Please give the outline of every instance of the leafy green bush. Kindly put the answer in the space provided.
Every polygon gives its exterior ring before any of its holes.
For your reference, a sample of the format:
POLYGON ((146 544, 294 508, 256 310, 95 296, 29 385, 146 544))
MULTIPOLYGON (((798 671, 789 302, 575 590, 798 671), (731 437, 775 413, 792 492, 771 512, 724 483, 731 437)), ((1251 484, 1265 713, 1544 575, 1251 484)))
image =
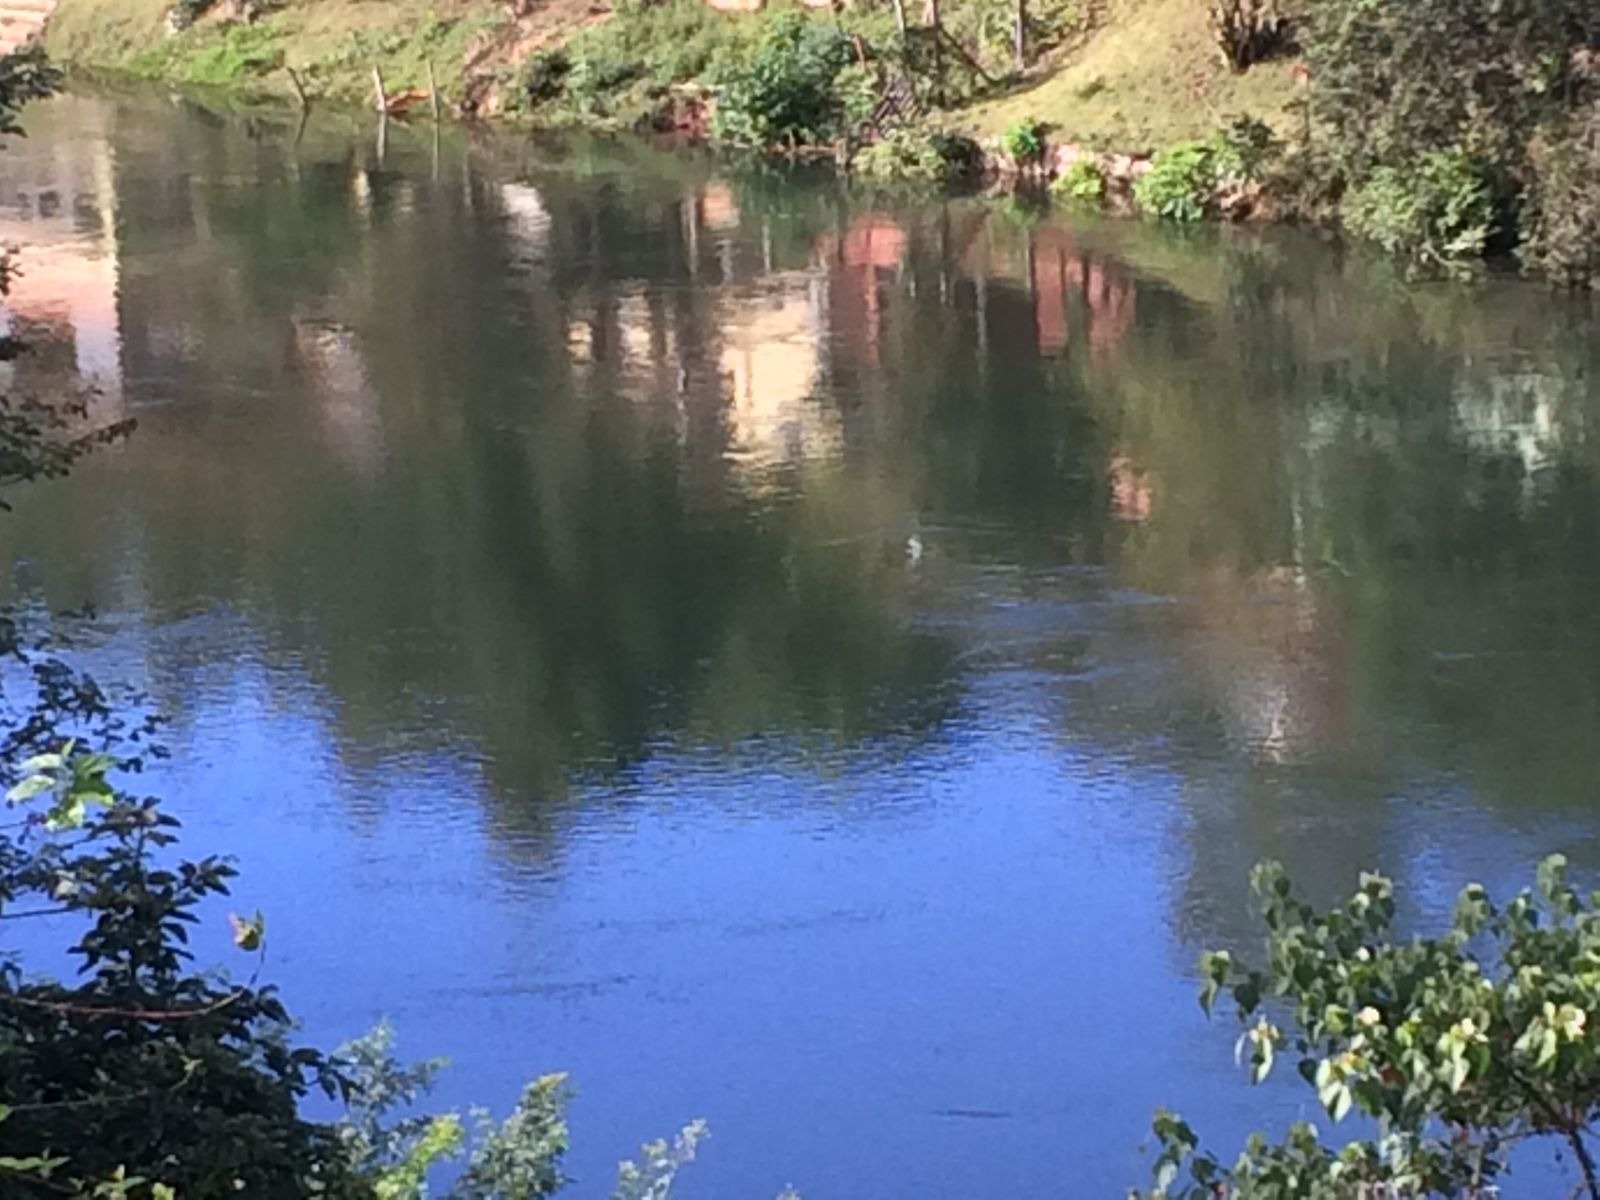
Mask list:
MULTIPOLYGON (((335 1127, 357 1174, 372 1184, 375 1200, 427 1200, 426 1178, 432 1167, 465 1155, 465 1166, 444 1195, 444 1200, 536 1200, 561 1193, 569 1182, 562 1165, 571 1142, 566 1116, 572 1093, 564 1074, 549 1074, 528 1084, 513 1112, 501 1122, 482 1109, 470 1113, 475 1132, 470 1135, 459 1113, 395 1116, 396 1112, 411 1111, 431 1090, 446 1061, 437 1059, 406 1066, 393 1055, 393 1030, 384 1023, 337 1050, 336 1059, 345 1069, 352 1093, 347 1116, 335 1127)), ((638 1160, 621 1162, 611 1200, 668 1200, 678 1172, 693 1161, 699 1144, 709 1134, 705 1121, 689 1123, 670 1143, 663 1139, 644 1144, 638 1160)))
POLYGON ((1493 167, 1516 168, 1534 131, 1585 94, 1581 52, 1594 36, 1592 0, 1499 0, 1491 5, 1457 0, 1409 0, 1405 3, 1374 3, 1370 0, 1319 0, 1306 8, 1305 49, 1314 84, 1314 113, 1321 127, 1318 136, 1362 178, 1376 164, 1403 168, 1444 147, 1455 147, 1493 167))
POLYGON ((1002 134, 1001 143, 1004 150, 1017 164, 1028 164, 1037 162, 1042 158, 1045 150, 1045 137, 1047 130, 1044 122, 1032 117, 1022 117, 1011 123, 1002 134))
MULTIPOLYGON (((69 746, 34 754, 9 776, 8 802, 24 816, 20 834, 5 834, 0 897, 9 916, 51 911, 69 924, 70 951, 82 965, 77 979, 63 982, 26 972, 14 955, 0 970, 0 1175, 9 1172, 4 1194, 25 1197, 86 1194, 100 1181, 133 1176, 190 1195, 366 1195, 330 1127, 303 1119, 298 1104, 314 1088, 337 1096, 346 1084, 337 1064, 314 1049, 291 1046, 289 1017, 272 988, 250 981, 239 986, 191 967, 188 943, 203 901, 226 893, 234 870, 221 860, 163 861, 178 825, 150 799, 125 795, 109 782, 112 770, 136 764, 141 739, 128 743, 106 694, 88 680, 24 647, 12 647, 53 685, 28 713, 6 710, 0 731, 7 750, 42 746, 69 719, 88 737, 130 747, 123 753, 92 753, 69 746), (15 1161, 36 1160, 26 1172, 15 1161)), ((260 918, 234 919, 234 944, 259 956, 263 931, 260 918)))
POLYGON ((529 61, 522 76, 522 92, 529 104, 536 106, 559 98, 565 90, 572 67, 571 59, 563 48, 540 50, 529 61))
POLYGON ((1051 184, 1052 193, 1084 204, 1098 204, 1103 200, 1106 186, 1104 174, 1095 158, 1088 154, 1074 160, 1051 184))
POLYGON ((768 25, 756 49, 748 59, 725 61, 717 73, 718 97, 712 130, 719 139, 744 145, 763 146, 829 141, 842 133, 843 105, 833 85, 850 58, 849 42, 837 26, 811 19, 797 9, 780 10, 768 25))
POLYGON ((1600 140, 1600 109, 1588 122, 1574 130, 1553 131, 1534 162, 1520 221, 1522 238, 1521 257, 1525 265, 1546 275, 1552 282, 1565 287, 1594 287, 1600 280, 1600 140))
POLYGON ((1341 213, 1346 228, 1416 266, 1458 273, 1483 254, 1494 225, 1495 211, 1491 190, 1479 165, 1459 151, 1428 153, 1415 168, 1380 166, 1344 198, 1341 213))
POLYGON ((131 58, 129 66, 134 73, 155 78, 173 79, 186 84, 217 87, 236 86, 260 79, 282 66, 283 53, 278 41, 278 30, 270 23, 201 25, 131 58))
POLYGON ((641 77, 642 65, 617 53, 614 48, 605 47, 573 60, 566 77, 566 90, 569 101, 577 112, 592 116, 610 115, 613 110, 612 98, 629 84, 641 77))
POLYGON ((1215 132, 1212 137, 1214 175, 1218 180, 1244 184, 1256 184, 1264 179, 1269 166, 1282 150, 1282 144, 1270 126, 1258 118, 1241 116, 1215 132))
POLYGON ((1376 1124, 1376 1134, 1337 1148, 1323 1144, 1311 1124, 1297 1123, 1280 1145, 1255 1134, 1237 1161, 1227 1164, 1200 1150, 1194 1130, 1170 1112, 1157 1115, 1154 1128, 1161 1147, 1152 1198, 1290 1200, 1359 1196, 1460 1197, 1493 1195, 1514 1147, 1533 1139, 1554 1140, 1570 1151, 1581 1181, 1569 1194, 1600 1198, 1590 1122, 1600 1105, 1600 1048, 1590 1022, 1600 1008, 1600 895, 1584 899, 1566 882, 1565 861, 1556 855, 1539 866, 1535 887, 1498 906, 1478 884, 1462 890, 1449 928, 1439 936, 1398 939, 1391 934, 1396 905, 1389 880, 1368 874, 1346 904, 1322 913, 1299 901, 1281 867, 1264 863, 1251 876, 1268 933, 1265 966, 1246 969, 1224 951, 1202 956, 1202 1004, 1208 1013, 1219 995, 1231 997, 1243 1034, 1238 1045, 1256 1083, 1266 1078, 1286 1053, 1335 1124, 1354 1111, 1376 1124))
POLYGON ((877 182, 941 182, 972 172, 980 156, 979 148, 971 139, 959 134, 941 130, 905 127, 894 130, 877 142, 862 148, 852 159, 851 166, 859 175, 877 182))
POLYGON ((553 119, 597 120, 631 125, 649 120, 663 95, 673 85, 700 79, 713 72, 717 63, 747 55, 754 33, 765 17, 739 18, 714 10, 699 0, 669 0, 656 4, 623 0, 610 20, 582 29, 558 49, 535 55, 523 75, 523 94, 530 105, 541 108, 553 119))
POLYGON ((834 76, 832 87, 844 132, 851 137, 869 129, 879 103, 880 91, 880 78, 876 68, 866 63, 851 61, 834 76))
POLYGON ((53 94, 61 84, 61 72, 50 63, 41 47, 30 44, 0 58, 0 136, 21 135, 22 131, 17 119, 20 108, 31 101, 46 98, 53 94))
POLYGON ((1136 180, 1133 186, 1134 198, 1140 210, 1148 215, 1181 222, 1194 222, 1203 218, 1214 202, 1217 182, 1216 145, 1214 140, 1195 140, 1176 143, 1159 152, 1153 159, 1150 170, 1136 180))

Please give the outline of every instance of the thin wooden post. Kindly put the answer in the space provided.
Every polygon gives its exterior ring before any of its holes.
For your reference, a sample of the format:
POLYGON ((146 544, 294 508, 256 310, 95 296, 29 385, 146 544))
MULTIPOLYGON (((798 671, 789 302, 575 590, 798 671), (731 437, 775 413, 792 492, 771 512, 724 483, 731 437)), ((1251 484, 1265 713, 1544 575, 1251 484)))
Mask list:
POLYGON ((936 88, 935 94, 936 104, 942 107, 945 102, 943 59, 943 34, 939 0, 927 0, 926 7, 927 20, 933 31, 934 68, 936 88))
POLYGON ((1026 32, 1027 16, 1026 0, 1016 0, 1015 13, 1014 48, 1016 69, 1020 72, 1027 69, 1027 36, 1026 32))
POLYGON ((388 99, 381 73, 378 66, 374 64, 372 68, 372 76, 375 92, 376 107, 380 113, 387 114, 389 110, 388 99))
POLYGON ((430 58, 427 62, 427 75, 429 87, 432 118, 436 124, 440 118, 440 105, 436 80, 433 65, 430 58))
POLYGON ((906 39, 907 29, 907 22, 904 4, 904 0, 892 0, 898 33, 903 47, 906 39))

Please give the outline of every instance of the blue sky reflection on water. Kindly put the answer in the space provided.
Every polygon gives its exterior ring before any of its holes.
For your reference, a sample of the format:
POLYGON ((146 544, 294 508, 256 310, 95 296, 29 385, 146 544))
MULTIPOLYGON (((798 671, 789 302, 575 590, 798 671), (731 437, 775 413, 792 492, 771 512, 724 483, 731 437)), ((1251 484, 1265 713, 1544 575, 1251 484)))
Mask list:
MULTIPOLYGON (((1072 218, 1022 224, 978 200, 894 204, 811 179, 732 172, 620 142, 547 143, 395 134, 381 163, 364 127, 329 118, 304 132, 120 94, 44 106, 0 193, 0 232, 32 247, 11 314, 41 345, 12 384, 93 383, 102 413, 138 417, 136 438, 20 501, 3 526, 6 599, 102 613, 84 652, 102 675, 141 685, 170 716, 173 757, 151 779, 188 823, 190 852, 237 851, 243 873, 233 905, 268 913, 270 969, 313 1040, 327 1045, 391 1017, 407 1054, 451 1057, 438 1102, 506 1108, 532 1074, 571 1072, 577 1194, 598 1197, 633 1146, 705 1116, 714 1135, 683 1184, 689 1197, 1005 1196, 1114 1196, 1145 1177, 1139 1147, 1156 1106, 1181 1108, 1224 1154, 1248 1128, 1313 1114, 1292 1084, 1251 1091, 1231 1060, 1232 1027, 1200 1017, 1191 966, 1202 947, 1250 945, 1245 873, 1261 857, 1279 857, 1324 900, 1374 866, 1397 876, 1409 922, 1445 911, 1468 878, 1510 887, 1550 848, 1595 868, 1600 556, 1594 428, 1600 340, 1539 292, 1404 290, 1366 264, 1296 238, 1191 236, 1072 218)), ((229 957, 220 908, 202 956, 229 957)))

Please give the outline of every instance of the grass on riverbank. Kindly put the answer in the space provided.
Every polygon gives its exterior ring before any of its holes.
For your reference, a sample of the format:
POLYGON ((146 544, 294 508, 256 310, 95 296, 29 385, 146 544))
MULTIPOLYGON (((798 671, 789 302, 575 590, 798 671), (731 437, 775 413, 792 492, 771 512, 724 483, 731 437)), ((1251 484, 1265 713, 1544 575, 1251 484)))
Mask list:
POLYGON ((297 70, 315 95, 341 101, 365 101, 371 94, 371 69, 378 65, 390 90, 426 86, 428 66, 431 62, 443 94, 452 98, 460 94, 468 49, 504 16, 498 7, 467 0, 386 0, 385 4, 329 3, 324 0, 293 0, 251 24, 229 23, 209 16, 180 34, 168 35, 166 21, 167 0, 63 0, 48 28, 47 45, 53 55, 67 63, 188 85, 227 88, 249 94, 294 96, 285 66, 297 70))
POLYGON ((1114 0, 1086 42, 1044 64, 1028 85, 974 106, 967 114, 981 133, 996 134, 1026 116, 1045 121, 1056 140, 1081 142, 1098 149, 1147 151, 1182 140, 1203 137, 1235 116, 1248 113, 1286 132, 1294 86, 1288 61, 1269 62, 1237 75, 1224 65, 1207 26, 1206 6, 1196 0, 1114 0))
MULTIPOLYGON (((509 34, 502 56, 513 61, 564 38, 628 48, 627 62, 639 64, 664 55, 683 63, 706 40, 669 29, 666 45, 650 42, 670 22, 646 10, 608 17, 609 4, 567 0, 540 6, 536 36, 509 23, 503 6, 476 0, 388 0, 381 4, 339 0, 290 0, 251 25, 230 24, 211 16, 173 37, 164 23, 169 0, 61 0, 46 39, 53 55, 68 63, 170 82, 292 97, 286 66, 297 69, 317 95, 340 101, 366 101, 372 65, 379 65, 391 90, 424 86, 430 61, 446 97, 460 99, 468 54, 493 33, 509 34), (611 28, 624 21, 641 26, 637 37, 611 28)), ((1055 137, 1109 149, 1145 149, 1205 134, 1231 116, 1246 112, 1282 126, 1293 90, 1286 63, 1270 63, 1238 76, 1223 65, 1206 25, 1205 6, 1192 0, 1109 0, 1087 38, 1068 37, 1042 61, 1023 84, 958 113, 981 133, 996 134, 1022 117, 1036 117, 1051 126, 1055 137)), ((950 3, 945 18, 967 44, 980 47, 1003 40, 1007 30, 978 19, 994 7, 950 3)), ((1050 6, 1032 5, 1063 30, 1079 24, 1088 3, 1058 0, 1050 6)), ((709 12, 701 23, 727 31, 714 41, 739 42, 738 29, 760 18, 709 12)), ((865 28, 891 21, 888 6, 847 9, 846 25, 865 28)), ((638 106, 618 103, 619 113, 638 106)))

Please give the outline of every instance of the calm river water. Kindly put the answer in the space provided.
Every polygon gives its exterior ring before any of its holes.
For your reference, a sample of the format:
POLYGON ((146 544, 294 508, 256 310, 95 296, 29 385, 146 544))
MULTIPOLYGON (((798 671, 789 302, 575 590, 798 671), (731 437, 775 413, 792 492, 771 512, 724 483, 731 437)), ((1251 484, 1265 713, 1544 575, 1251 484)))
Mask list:
MULTIPOLYGON (((1196 953, 1251 940, 1246 870, 1278 856, 1323 899, 1374 867, 1395 875, 1417 918, 1441 911, 1464 882, 1520 883, 1549 849, 1600 868, 1600 335, 1592 315, 1520 283, 1406 288, 1381 266, 1294 235, 1181 234, 970 200, 909 201, 617 143, 390 129, 382 147, 364 120, 239 117, 138 93, 72 97, 29 112, 30 138, 4 150, 0 238, 29 246, 9 314, 37 348, 10 369, 14 390, 93 385, 98 415, 137 417, 138 433, 64 482, 18 492, 0 534, 7 599, 100 613, 84 651, 104 674, 143 686, 172 720, 161 787, 188 825, 191 851, 236 851, 244 873, 235 903, 270 915, 271 968, 313 1039, 328 1045, 390 1016, 408 1054, 451 1057, 439 1103, 509 1105, 528 1076, 571 1071, 577 1194, 598 1197, 633 1146, 703 1115, 714 1130, 683 1194, 763 1200, 793 1182, 808 1199, 1111 1196, 1146 1178, 1151 1110, 1177 1106, 1226 1151, 1248 1127, 1313 1114, 1296 1086, 1252 1090, 1232 1061, 1232 1032, 1194 1004, 1196 953)), ((203 956, 229 957, 221 922, 203 956)))

